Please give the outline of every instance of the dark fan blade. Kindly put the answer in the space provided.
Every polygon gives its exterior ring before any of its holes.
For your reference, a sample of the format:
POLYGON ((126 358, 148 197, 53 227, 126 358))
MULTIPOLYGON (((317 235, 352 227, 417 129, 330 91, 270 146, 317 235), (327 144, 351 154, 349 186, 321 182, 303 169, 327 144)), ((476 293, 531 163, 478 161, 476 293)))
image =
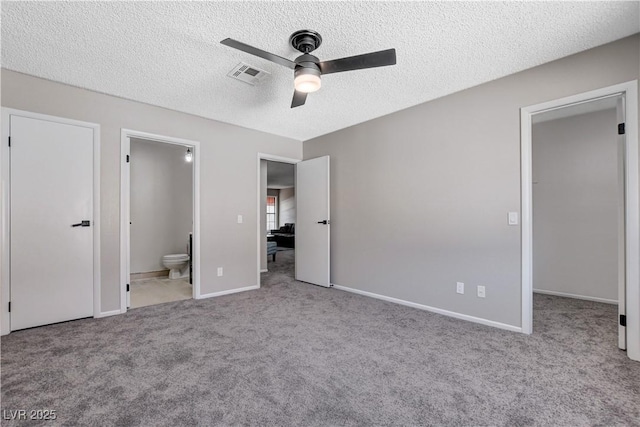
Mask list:
POLYGON ((228 38, 221 41, 220 43, 225 45, 245 52, 268 60, 283 66, 293 69, 295 69, 295 63, 287 59, 276 55, 251 46, 241 42, 228 38))
POLYGON ((395 49, 390 49, 381 51, 333 60, 321 62, 319 64, 322 74, 327 74, 362 69, 393 65, 396 65, 396 54, 395 49))
POLYGON ((304 105, 307 97, 307 93, 298 91, 295 91, 294 94, 292 101, 291 108, 293 108, 304 105))

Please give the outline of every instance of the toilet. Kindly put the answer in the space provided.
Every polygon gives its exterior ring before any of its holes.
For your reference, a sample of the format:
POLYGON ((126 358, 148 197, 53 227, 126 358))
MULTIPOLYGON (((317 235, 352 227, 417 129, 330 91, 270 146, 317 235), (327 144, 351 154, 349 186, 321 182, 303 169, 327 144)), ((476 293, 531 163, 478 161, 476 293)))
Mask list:
POLYGON ((189 276, 189 260, 190 258, 188 254, 169 254, 162 257, 162 262, 165 267, 170 270, 169 275, 169 279, 177 279, 189 276))

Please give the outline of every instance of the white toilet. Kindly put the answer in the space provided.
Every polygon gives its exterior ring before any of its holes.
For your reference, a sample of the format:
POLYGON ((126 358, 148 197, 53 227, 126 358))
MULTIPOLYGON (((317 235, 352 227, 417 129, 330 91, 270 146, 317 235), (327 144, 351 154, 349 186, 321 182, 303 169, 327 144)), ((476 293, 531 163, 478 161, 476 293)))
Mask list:
POLYGON ((177 279, 189 276, 189 260, 190 258, 188 254, 170 254, 162 257, 162 262, 164 266, 170 270, 169 275, 169 279, 177 279))

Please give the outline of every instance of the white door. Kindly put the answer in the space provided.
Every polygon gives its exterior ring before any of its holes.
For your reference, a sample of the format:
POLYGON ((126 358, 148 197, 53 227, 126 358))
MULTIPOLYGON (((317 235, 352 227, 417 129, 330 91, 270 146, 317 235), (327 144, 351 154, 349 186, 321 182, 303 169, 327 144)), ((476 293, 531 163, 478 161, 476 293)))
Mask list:
MULTIPOLYGON (((624 134, 619 134, 617 139, 618 147, 618 186, 619 190, 618 201, 618 309, 619 313, 618 320, 618 345, 620 349, 626 350, 626 322, 621 321, 626 318, 626 234, 625 217, 626 207, 625 202, 626 198, 625 177, 625 149, 626 143, 624 134)), ((619 96, 617 100, 617 123, 625 123, 625 113, 624 96, 619 96)))
POLYGON ((326 287, 330 287, 330 230, 329 177, 330 167, 329 156, 325 156, 297 163, 296 168, 296 211, 295 274, 296 280, 302 281, 326 287))
POLYGON ((93 312, 93 129, 85 127, 11 115, 10 122, 10 186, 10 256, 11 330, 15 330, 91 316, 93 312))

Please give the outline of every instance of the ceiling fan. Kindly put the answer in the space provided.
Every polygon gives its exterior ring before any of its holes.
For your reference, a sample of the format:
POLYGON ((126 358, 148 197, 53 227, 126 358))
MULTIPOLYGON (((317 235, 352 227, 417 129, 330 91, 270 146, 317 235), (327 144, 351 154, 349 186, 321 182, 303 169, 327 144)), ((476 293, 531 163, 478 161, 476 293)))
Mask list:
POLYGON ((294 82, 295 90, 291 106, 293 108, 304 105, 308 93, 315 92, 321 88, 321 75, 376 67, 396 65, 396 54, 395 49, 391 49, 326 61, 321 61, 310 53, 319 47, 322 42, 322 37, 317 32, 309 30, 300 30, 291 35, 289 41, 293 48, 303 53, 293 61, 229 38, 222 40, 222 44, 271 61, 294 70, 294 82))

